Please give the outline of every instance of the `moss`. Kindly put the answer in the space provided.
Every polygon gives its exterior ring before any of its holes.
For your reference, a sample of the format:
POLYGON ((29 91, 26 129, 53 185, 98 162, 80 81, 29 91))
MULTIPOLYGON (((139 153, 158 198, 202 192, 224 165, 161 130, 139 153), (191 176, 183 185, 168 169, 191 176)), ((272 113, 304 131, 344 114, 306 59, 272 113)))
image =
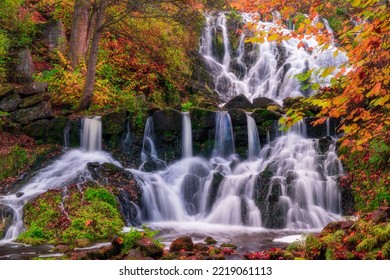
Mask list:
POLYGON ((87 187, 84 191, 83 197, 76 188, 69 189, 67 197, 63 200, 62 195, 62 191, 56 190, 49 191, 41 195, 31 202, 27 203, 24 208, 24 219, 26 230, 18 237, 18 241, 27 244, 57 243, 61 242, 70 243, 77 239, 87 238, 91 241, 107 240, 113 237, 120 232, 124 225, 118 207, 115 197, 106 189, 99 187, 87 187))

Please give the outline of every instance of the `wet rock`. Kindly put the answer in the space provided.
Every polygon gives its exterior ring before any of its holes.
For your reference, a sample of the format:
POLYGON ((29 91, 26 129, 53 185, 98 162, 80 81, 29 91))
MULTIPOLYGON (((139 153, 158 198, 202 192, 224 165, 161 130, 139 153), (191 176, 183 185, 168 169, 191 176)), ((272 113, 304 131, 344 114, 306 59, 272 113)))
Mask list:
POLYGON ((214 112, 210 110, 199 108, 191 108, 190 112, 192 124, 193 129, 197 129, 201 128, 206 129, 214 128, 215 126, 215 120, 216 116, 214 112))
POLYGON ((223 243, 219 246, 222 247, 228 248, 237 249, 237 246, 235 244, 229 243, 223 243))
POLYGON ((103 116, 102 118, 103 140, 106 145, 110 148, 115 148, 120 147, 122 142, 123 136, 126 132, 126 125, 127 115, 126 111, 122 110, 121 111, 108 114, 103 116))
POLYGON ((189 236, 181 236, 173 241, 170 246, 170 251, 173 252, 184 250, 187 251, 192 251, 194 248, 194 244, 191 237, 189 236))
POLYGON ((14 211, 8 206, 7 206, 0 204, 0 239, 3 238, 11 225, 14 217, 14 211))
POLYGON ((209 246, 208 246, 204 243, 200 242, 195 244, 194 245, 194 250, 202 252, 207 252, 209 250, 209 246))
POLYGON ((19 198, 23 196, 25 194, 22 192, 18 192, 14 195, 18 198, 19 198))
POLYGON ((210 188, 208 196, 208 200, 207 203, 206 208, 208 212, 211 211, 212 208, 216 200, 218 193, 219 187, 224 177, 221 173, 217 172, 213 174, 213 179, 210 188))
POLYGON ((21 98, 18 94, 13 94, 3 98, 0 102, 0 110, 7 112, 11 112, 17 109, 22 102, 23 102, 21 98))
POLYGON ((64 129, 69 121, 66 117, 58 117, 50 120, 46 119, 37 120, 27 125, 22 128, 23 133, 43 143, 59 144, 62 145, 64 144, 64 129))
POLYGON ((354 225, 354 222, 349 220, 345 220, 347 221, 340 221, 332 222, 325 226, 322 232, 334 232, 341 229, 346 230, 350 228, 354 225))
POLYGON ((50 94, 46 92, 42 92, 42 93, 35 94, 31 96, 29 96, 23 99, 23 101, 19 106, 20 108, 24 108, 31 107, 41 102, 42 101, 50 101, 50 94))
POLYGON ((256 109, 251 115, 254 119, 257 124, 260 124, 264 122, 278 120, 283 116, 280 113, 264 109, 256 109))
POLYGON ((15 66, 15 72, 12 78, 13 81, 22 83, 31 82, 33 81, 33 75, 35 71, 35 69, 31 53, 31 50, 26 48, 19 51, 17 55, 17 63, 15 66))
POLYGON ((154 243, 152 239, 148 238, 143 238, 139 240, 136 243, 137 248, 139 248, 142 253, 144 253, 146 257, 147 257, 156 258, 154 259, 160 258, 163 254, 163 248, 162 248, 154 243))
POLYGON ((245 110, 252 109, 252 104, 245 95, 241 94, 237 96, 236 96, 231 99, 225 104, 223 108, 226 109, 241 109, 245 110))
POLYGON ((157 104, 153 103, 148 103, 148 107, 147 111, 148 115, 153 115, 154 112, 161 110, 161 109, 157 104))
POLYGON ((176 131, 181 132, 182 124, 181 120, 182 118, 181 112, 178 111, 173 109, 163 109, 165 110, 161 110, 154 112, 153 117, 153 122, 155 130, 166 131, 176 131))
POLYGON ((204 242, 208 245, 212 245, 217 243, 217 241, 213 238, 211 236, 207 236, 204 240, 204 242))
POLYGON ((27 124, 35 120, 47 118, 52 117, 53 115, 51 104, 51 103, 46 101, 42 101, 37 105, 33 107, 24 109, 20 109, 16 111, 14 111, 11 115, 11 119, 19 123, 26 124, 27 124))
POLYGON ((15 89, 15 93, 20 95, 23 96, 28 96, 33 95, 39 93, 46 92, 47 90, 48 85, 47 82, 33 82, 31 83, 30 83, 15 89))
POLYGON ((267 109, 268 107, 269 106, 274 105, 278 105, 275 101, 269 98, 265 97, 258 97, 254 99, 253 100, 253 108, 258 109, 267 109))

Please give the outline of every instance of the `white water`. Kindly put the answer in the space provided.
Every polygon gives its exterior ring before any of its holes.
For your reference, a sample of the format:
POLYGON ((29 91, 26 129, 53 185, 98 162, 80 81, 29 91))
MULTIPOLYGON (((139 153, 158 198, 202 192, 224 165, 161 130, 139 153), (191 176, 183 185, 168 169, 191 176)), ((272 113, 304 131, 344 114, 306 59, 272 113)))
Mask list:
POLYGON ((182 141, 182 157, 192 157, 192 133, 191 120, 189 112, 183 112, 182 114, 183 118, 182 123, 182 134, 183 132, 182 141))
POLYGON ((158 159, 157 151, 155 147, 154 140, 153 119, 151 116, 149 116, 145 125, 142 150, 141 154, 141 158, 142 162, 153 161, 158 159))
POLYGON ((216 123, 215 144, 213 152, 213 157, 227 158, 235 153, 234 139, 233 134, 233 129, 230 116, 227 111, 217 111, 216 114, 216 123))
POLYGON ((7 231, 5 236, 0 243, 7 243, 15 239, 24 230, 23 219, 23 208, 26 203, 33 198, 51 189, 63 189, 67 186, 73 183, 77 183, 88 180, 93 180, 87 166, 89 162, 98 162, 100 163, 109 162, 120 166, 120 163, 112 158, 111 155, 100 150, 93 150, 101 147, 95 139, 101 139, 101 127, 100 118, 93 119, 85 119, 83 122, 83 136, 82 138, 83 148, 70 150, 63 154, 60 158, 38 172, 28 183, 18 190, 17 194, 11 194, 0 197, 0 204, 10 207, 14 212, 12 224, 7 231), (94 139, 88 139, 89 136, 94 139))
POLYGON ((96 117, 90 118, 85 118, 82 120, 81 139, 81 148, 86 151, 98 151, 102 150, 102 128, 101 117, 97 116, 96 117))
MULTIPOLYGON (((295 78, 296 74, 304 73, 311 69, 322 67, 337 66, 347 61, 347 57, 341 52, 334 58, 333 53, 337 50, 333 45, 322 52, 316 40, 312 37, 305 36, 302 41, 306 46, 298 48, 299 40, 294 38, 284 41, 279 45, 274 42, 269 42, 250 44, 244 42, 249 36, 249 32, 244 30, 240 36, 237 48, 233 49, 227 31, 227 21, 224 12, 217 15, 206 15, 206 25, 201 40, 200 52, 208 64, 209 70, 215 81, 216 89, 222 102, 226 102, 232 97, 243 93, 249 100, 262 96, 270 98, 281 104, 284 98, 302 96, 313 93, 309 90, 301 90, 302 84, 295 78), (219 46, 222 42, 223 47, 219 46)), ((278 27, 275 23, 265 22, 254 22, 251 16, 247 14, 242 14, 245 23, 249 22, 257 24, 259 30, 267 30, 273 27, 278 27)), ((324 86, 329 84, 331 76, 324 79, 317 75, 312 75, 312 79, 324 86)), ((327 31, 332 32, 326 20, 324 20, 327 31)), ((282 30, 282 32, 288 33, 288 30, 282 30)))
POLYGON ((259 157, 261 148, 260 143, 258 131, 255 121, 250 115, 251 114, 247 113, 247 117, 248 143, 248 158, 251 159, 255 159, 259 157))

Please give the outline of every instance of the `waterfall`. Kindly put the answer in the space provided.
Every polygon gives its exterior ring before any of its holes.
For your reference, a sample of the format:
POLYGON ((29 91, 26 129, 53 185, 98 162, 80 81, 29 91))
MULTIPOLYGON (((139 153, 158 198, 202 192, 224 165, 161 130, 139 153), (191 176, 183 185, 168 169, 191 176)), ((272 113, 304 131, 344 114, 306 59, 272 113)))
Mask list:
POLYGON ((191 120, 189 112, 183 112, 182 115, 183 116, 182 123, 182 157, 192 157, 192 135, 191 120))
POLYGON ((257 126, 254 119, 247 112, 247 120, 248 140, 248 158, 251 159, 255 159, 259 157, 261 148, 260 146, 260 142, 258 133, 257 126))
POLYGON ((147 119, 145 126, 141 156, 141 158, 142 162, 153 161, 157 160, 158 158, 157 151, 155 147, 154 140, 154 136, 153 119, 150 115, 147 119))
POLYGON ((63 136, 64 142, 63 144, 66 149, 70 148, 70 135, 71 123, 69 120, 65 127, 63 132, 63 136))
POLYGON ((101 164, 105 162, 109 162, 121 167, 119 162, 115 160, 107 153, 101 151, 101 145, 102 133, 100 117, 90 118, 84 119, 81 134, 82 134, 81 149, 72 149, 63 154, 59 159, 42 169, 25 185, 19 189, 17 193, 0 196, 0 204, 12 209, 13 213, 13 220, 4 237, 0 243, 6 243, 15 239, 24 230, 23 219, 23 207, 28 201, 45 192, 52 189, 62 189, 72 183, 85 180, 93 180, 87 166, 89 162, 97 162, 101 164))
POLYGON ((85 118, 82 120, 81 141, 81 148, 85 150, 90 152, 95 151, 101 151, 102 149, 102 130, 101 117, 97 116, 96 117, 90 118, 85 118))
POLYGON ((234 154, 235 152, 233 132, 233 129, 230 116, 228 112, 224 111, 218 111, 216 114, 216 124, 215 139, 215 143, 213 153, 213 157, 220 157, 225 159, 234 154))
MULTIPOLYGON (((214 77, 215 87, 221 101, 226 102, 232 97, 243 93, 250 101, 261 96, 270 98, 281 104, 284 98, 302 96, 306 96, 313 93, 308 89, 302 89, 304 85, 296 79, 295 75, 307 72, 309 69, 321 67, 338 66, 347 61, 346 55, 340 51, 336 57, 332 57, 336 49, 333 45, 323 51, 313 37, 305 36, 302 41, 306 47, 298 47, 299 40, 294 38, 278 43, 265 41, 264 43, 245 43, 245 39, 250 36, 250 32, 244 29, 239 38, 237 49, 233 49, 229 34, 236 31, 227 30, 227 21, 225 13, 220 13, 216 15, 206 15, 206 26, 203 32, 199 51, 207 63, 210 73, 214 77)), ((279 27, 284 34, 290 31, 282 29, 273 22, 255 22, 249 14, 242 14, 243 22, 257 25, 259 29, 267 30, 271 28, 279 27)), ((325 79, 318 75, 313 74, 312 79, 322 85, 329 85, 331 76, 325 79)), ((324 20, 326 27, 328 28, 327 20, 324 20)), ((332 74, 336 74, 337 70, 332 74)))

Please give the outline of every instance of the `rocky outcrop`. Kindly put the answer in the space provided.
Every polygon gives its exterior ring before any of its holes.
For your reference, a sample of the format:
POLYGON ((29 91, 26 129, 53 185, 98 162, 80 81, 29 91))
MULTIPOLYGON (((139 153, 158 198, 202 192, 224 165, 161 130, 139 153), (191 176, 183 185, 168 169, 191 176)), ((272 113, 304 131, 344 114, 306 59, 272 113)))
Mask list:
POLYGON ((187 251, 192 251, 194 248, 194 244, 191 237, 189 236, 181 236, 173 241, 170 246, 170 251, 173 252, 184 250, 187 251))
POLYGON ((0 204, 0 239, 4 237, 7 231, 12 223, 13 218, 14 214, 13 210, 10 207, 0 204))
POLYGON ((231 99, 224 105, 224 109, 240 109, 247 110, 252 109, 252 104, 245 95, 241 94, 237 96, 236 96, 231 99))
POLYGON ((32 57, 31 50, 26 48, 19 51, 16 58, 17 63, 14 67, 14 72, 12 78, 11 76, 12 81, 20 83, 28 83, 33 81, 33 75, 35 71, 35 69, 32 57))
POLYGON ((43 25, 43 40, 47 47, 50 52, 53 52, 57 50, 61 52, 61 53, 65 53, 67 46, 66 36, 64 24, 61 21, 57 20, 52 20, 43 25))

